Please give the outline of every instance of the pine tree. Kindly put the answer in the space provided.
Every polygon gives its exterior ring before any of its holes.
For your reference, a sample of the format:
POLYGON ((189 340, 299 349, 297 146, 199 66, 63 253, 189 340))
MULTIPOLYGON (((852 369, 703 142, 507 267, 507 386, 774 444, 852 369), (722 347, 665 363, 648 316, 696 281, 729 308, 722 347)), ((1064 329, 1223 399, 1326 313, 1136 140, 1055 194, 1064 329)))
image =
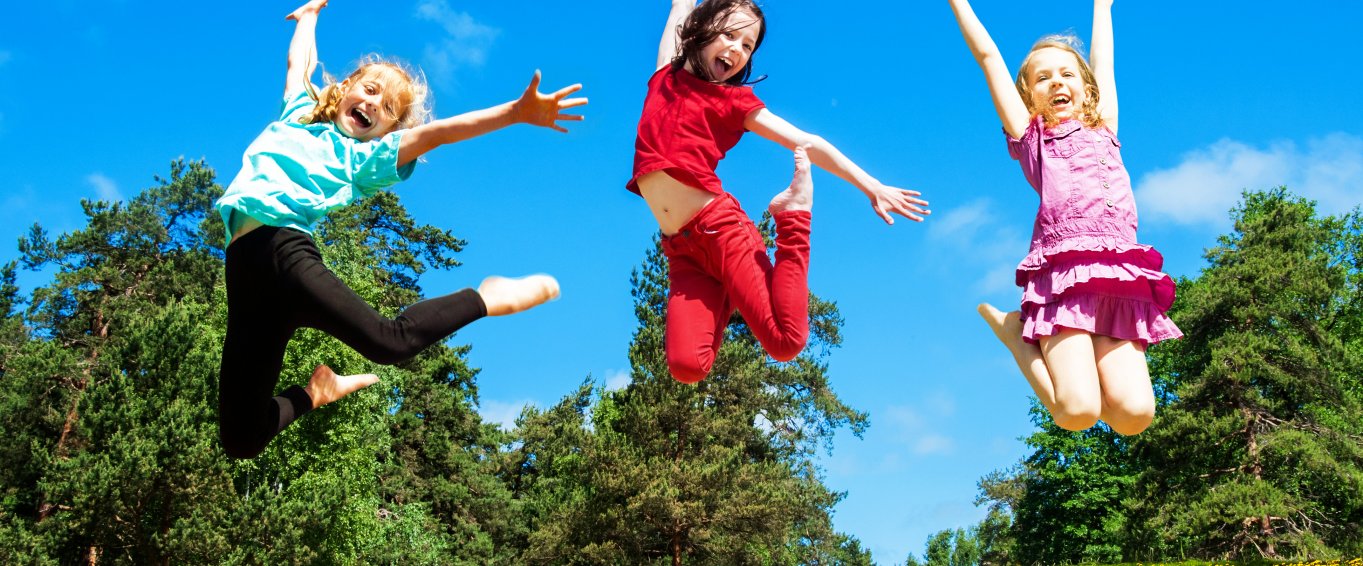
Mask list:
MULTIPOLYGON (((475 371, 464 365, 463 350, 437 345, 403 366, 378 368, 332 338, 315 331, 299 331, 287 352, 281 385, 303 382, 315 364, 328 363, 341 372, 379 371, 383 382, 302 418, 273 441, 262 457, 248 461, 228 460, 217 445, 217 372, 227 313, 222 281, 223 225, 209 205, 222 192, 204 163, 175 161, 169 176, 125 203, 82 202, 88 225, 52 240, 39 225, 20 244, 24 268, 53 268, 53 280, 23 301, 15 287, 13 265, 0 272, 0 421, 7 433, 0 440, 0 563, 214 563, 231 564, 392 563, 415 564, 482 563, 493 554, 491 536, 507 529, 509 500, 499 481, 472 446, 494 451, 504 438, 490 433, 473 412, 475 371)), ((415 279, 425 269, 457 266, 452 255, 463 244, 447 232, 415 224, 394 197, 386 194, 336 214, 318 234, 328 265, 361 296, 390 314, 421 295, 415 279)))
POLYGON ((1196 280, 1180 281, 1180 296, 1170 314, 1184 329, 1186 338, 1152 349, 1152 372, 1168 376, 1175 386, 1172 403, 1160 409, 1155 425, 1136 440, 1135 451, 1143 470, 1132 497, 1133 519, 1127 550, 1131 557, 1186 556, 1210 558, 1358 556, 1363 550, 1363 397, 1360 382, 1363 354, 1360 320, 1363 224, 1357 211, 1342 218, 1317 216, 1314 205, 1281 189, 1246 194, 1244 203, 1232 213, 1236 228, 1207 253, 1209 265, 1196 280))
MULTIPOLYGON (((639 325, 630 348, 631 382, 625 389, 604 392, 590 411, 591 432, 576 446, 550 442, 542 431, 526 439, 522 461, 533 474, 522 482, 542 488, 566 474, 562 482, 542 491, 524 560, 529 563, 638 564, 869 564, 869 557, 855 540, 832 531, 829 513, 841 496, 826 489, 811 458, 820 446, 830 448, 834 430, 849 425, 857 435, 866 427, 866 416, 844 405, 831 390, 822 358, 841 341, 837 331, 841 321, 833 304, 813 298, 811 303, 812 339, 805 355, 789 363, 772 363, 736 314, 710 376, 694 387, 672 380, 663 357, 663 333, 666 296, 666 262, 656 241, 641 270, 631 277, 639 325)), ((583 389, 554 409, 552 420, 533 412, 526 421, 540 429, 562 430, 587 419, 583 389)))

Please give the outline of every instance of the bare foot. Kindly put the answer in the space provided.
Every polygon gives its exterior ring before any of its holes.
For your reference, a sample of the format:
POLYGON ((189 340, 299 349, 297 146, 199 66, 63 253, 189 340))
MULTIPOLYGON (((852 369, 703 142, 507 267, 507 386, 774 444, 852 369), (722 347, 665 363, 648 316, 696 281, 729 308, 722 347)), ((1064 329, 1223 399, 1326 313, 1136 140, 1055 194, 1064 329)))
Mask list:
POLYGON ((788 188, 775 196, 769 205, 768 211, 774 215, 779 212, 790 210, 812 211, 813 191, 813 184, 806 144, 795 148, 794 153, 795 170, 791 184, 788 188))
POLYGON ((486 306, 488 316, 499 316, 517 313, 559 297, 560 289, 557 280, 550 275, 538 274, 519 278, 509 278, 497 276, 487 277, 479 286, 478 291, 486 306))
POLYGON ((1011 352, 1018 367, 1044 405, 1051 410, 1054 406, 1054 387, 1039 346, 1025 341, 1022 337, 1023 327, 1018 310, 1005 313, 987 303, 981 303, 976 309, 989 325, 996 336, 1011 352))
POLYGON ((308 386, 304 388, 312 400, 314 409, 338 400, 358 390, 378 382, 379 378, 373 374, 360 374, 345 376, 339 375, 326 365, 319 365, 314 370, 310 378, 308 386))

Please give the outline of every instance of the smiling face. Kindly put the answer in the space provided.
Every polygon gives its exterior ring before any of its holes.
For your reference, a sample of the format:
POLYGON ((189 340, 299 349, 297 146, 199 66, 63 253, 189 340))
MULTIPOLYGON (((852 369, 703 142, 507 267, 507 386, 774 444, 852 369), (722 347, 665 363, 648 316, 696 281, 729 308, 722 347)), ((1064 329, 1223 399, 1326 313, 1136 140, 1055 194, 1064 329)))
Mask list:
POLYGON ((1053 117, 1059 121, 1081 117, 1089 97, 1088 88, 1085 78, 1084 66, 1073 52, 1057 47, 1043 47, 1030 54, 1025 74, 1030 103, 1033 112, 1053 117))
POLYGON ((704 70, 696 69, 689 69, 695 74, 706 76, 710 81, 722 83, 727 82, 741 72, 748 63, 758 44, 762 23, 749 9, 739 9, 731 12, 719 26, 720 31, 718 35, 701 49, 700 62, 705 65, 704 70))
POLYGON ((346 91, 339 103, 334 121, 338 128, 346 135, 363 141, 368 141, 382 136, 396 129, 399 114, 397 94, 390 85, 390 81, 385 81, 379 73, 369 72, 348 79, 342 86, 346 91))

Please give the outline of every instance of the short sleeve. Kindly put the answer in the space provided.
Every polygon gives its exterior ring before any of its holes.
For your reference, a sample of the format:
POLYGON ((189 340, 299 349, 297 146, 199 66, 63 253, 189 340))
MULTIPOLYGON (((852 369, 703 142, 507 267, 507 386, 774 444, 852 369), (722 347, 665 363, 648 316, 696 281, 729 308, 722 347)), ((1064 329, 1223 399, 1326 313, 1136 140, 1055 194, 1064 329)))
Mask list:
POLYGON ((386 135, 378 139, 355 144, 352 151, 352 179, 356 190, 365 196, 393 185, 410 177, 415 167, 416 159, 401 167, 397 166, 401 137, 404 132, 400 130, 386 135))
POLYGON ((311 113, 316 106, 316 102, 308 93, 306 89, 301 89, 295 92, 286 93, 283 104, 279 121, 297 123, 299 118, 311 113))
POLYGON ((1014 138, 1008 134, 1006 128, 1003 132, 1005 136, 1010 157, 1015 160, 1019 160, 1028 155, 1028 147, 1037 147, 1037 139, 1040 135, 1041 123, 1039 118, 1031 121, 1021 137, 1022 138, 1014 138))
POLYGON ((743 125, 747 116, 754 111, 765 107, 765 103, 759 99, 750 87, 732 87, 731 107, 733 111, 733 119, 736 123, 738 129, 744 130, 743 125))

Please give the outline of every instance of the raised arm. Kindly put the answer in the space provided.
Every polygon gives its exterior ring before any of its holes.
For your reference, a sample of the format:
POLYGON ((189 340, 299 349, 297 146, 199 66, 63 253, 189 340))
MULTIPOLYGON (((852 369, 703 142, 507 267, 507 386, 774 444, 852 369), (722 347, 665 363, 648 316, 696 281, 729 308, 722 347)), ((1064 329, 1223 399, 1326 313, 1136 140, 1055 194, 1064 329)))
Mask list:
POLYGON ((821 137, 803 131, 763 107, 751 113, 745 118, 745 128, 792 151, 797 146, 807 146, 808 155, 813 163, 855 186, 868 197, 875 212, 888 224, 895 223, 891 212, 918 222, 931 212, 926 209, 927 201, 917 198, 921 193, 885 185, 864 171, 829 142, 821 137))
POLYGON ((1014 138, 1020 137, 1025 131, 1031 116, 1018 92, 1013 79, 996 45, 974 13, 967 0, 949 0, 959 26, 967 44, 984 73, 993 98, 996 111, 1006 132, 1014 138))
POLYGON ((1091 41, 1090 63, 1099 91, 1099 103, 1098 112, 1113 133, 1117 133, 1118 117, 1118 102, 1114 66, 1114 44, 1111 9, 1114 0, 1095 0, 1094 7, 1093 33, 1091 41))
POLYGON ((399 139, 398 166, 405 165, 431 150, 445 144, 454 143, 475 137, 518 123, 526 123, 550 128, 562 132, 567 132, 566 128, 559 125, 557 121, 581 121, 582 115, 566 114, 562 110, 588 104, 587 98, 564 99, 568 95, 582 89, 582 84, 575 84, 561 89, 551 94, 539 93, 540 72, 536 71, 530 83, 519 99, 488 108, 434 121, 406 130, 399 139))
POLYGON ((315 30, 319 11, 327 5, 327 0, 311 0, 290 14, 285 18, 297 22, 290 44, 288 54, 285 95, 304 89, 308 83, 318 60, 316 51, 315 30))
POLYGON ((672 0, 672 4, 662 36, 659 47, 656 70, 660 69, 669 64, 677 54, 678 40, 678 31, 696 5, 695 0, 672 0))

